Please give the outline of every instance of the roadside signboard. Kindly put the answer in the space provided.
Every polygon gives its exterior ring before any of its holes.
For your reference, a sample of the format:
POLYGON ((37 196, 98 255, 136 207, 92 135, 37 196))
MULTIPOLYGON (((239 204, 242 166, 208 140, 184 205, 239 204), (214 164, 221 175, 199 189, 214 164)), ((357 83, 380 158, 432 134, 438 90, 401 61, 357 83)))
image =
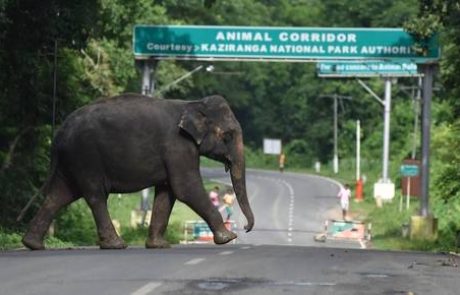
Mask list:
POLYGON ((402 176, 410 177, 414 177, 419 175, 419 169, 418 165, 417 165, 403 164, 405 165, 401 165, 400 170, 402 176))
POLYGON ((133 48, 136 59, 157 58, 208 60, 271 60, 301 62, 345 59, 362 60, 366 59, 389 60, 408 59, 417 62, 424 62, 439 59, 439 45, 436 37, 431 38, 428 42, 428 53, 422 57, 413 50, 415 42, 411 36, 401 28, 320 28, 298 27, 264 27, 242 26, 198 26, 136 25, 133 31, 133 48))
POLYGON ((263 145, 264 154, 272 154, 277 155, 281 154, 281 145, 282 147, 281 140, 279 139, 274 139, 264 138, 263 145))
MULTIPOLYGON (((180 242, 184 244, 197 243, 208 243, 212 242, 214 237, 212 232, 208 225, 205 221, 201 220, 189 220, 184 223, 184 239, 180 242)), ((236 231, 236 222, 233 220, 227 220, 224 224, 227 229, 231 231, 236 231)), ((237 243, 234 239, 232 243, 237 243)))
POLYGON ((362 241, 371 239, 371 224, 366 224, 360 221, 355 221, 333 220, 327 220, 325 226, 326 224, 326 238, 329 239, 359 240, 362 241))
POLYGON ((317 64, 317 73, 319 77, 405 77, 418 76, 420 75, 417 70, 417 64, 409 61, 405 62, 354 62, 356 63, 348 62, 322 62, 317 64))

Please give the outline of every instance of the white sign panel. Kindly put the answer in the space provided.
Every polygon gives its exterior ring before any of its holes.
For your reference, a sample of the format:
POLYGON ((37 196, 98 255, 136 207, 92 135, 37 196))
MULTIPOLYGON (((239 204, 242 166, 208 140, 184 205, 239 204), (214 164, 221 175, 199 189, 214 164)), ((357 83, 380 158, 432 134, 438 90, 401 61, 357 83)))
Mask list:
POLYGON ((281 140, 279 139, 272 139, 264 138, 263 146, 265 155, 266 154, 272 154, 279 155, 281 152, 281 140))

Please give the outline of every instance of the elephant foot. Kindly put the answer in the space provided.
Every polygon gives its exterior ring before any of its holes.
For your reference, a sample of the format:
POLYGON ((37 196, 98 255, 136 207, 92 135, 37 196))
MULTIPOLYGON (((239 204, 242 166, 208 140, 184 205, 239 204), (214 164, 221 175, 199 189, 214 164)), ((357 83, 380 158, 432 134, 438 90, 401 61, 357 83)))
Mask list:
POLYGON ((36 238, 33 237, 27 234, 23 237, 22 241, 23 245, 30 249, 31 250, 43 250, 45 249, 44 244, 42 239, 36 238))
POLYGON ((113 239, 99 242, 100 249, 123 249, 127 248, 127 244, 120 238, 116 238, 118 239, 113 239))
POLYGON ((236 238, 237 238, 237 235, 234 233, 230 231, 219 231, 215 233, 214 234, 214 243, 217 244, 225 244, 231 241, 236 238))
POLYGON ((171 247, 169 243, 164 239, 150 239, 152 240, 147 240, 145 245, 147 249, 148 248, 152 249, 157 248, 169 248, 171 247))

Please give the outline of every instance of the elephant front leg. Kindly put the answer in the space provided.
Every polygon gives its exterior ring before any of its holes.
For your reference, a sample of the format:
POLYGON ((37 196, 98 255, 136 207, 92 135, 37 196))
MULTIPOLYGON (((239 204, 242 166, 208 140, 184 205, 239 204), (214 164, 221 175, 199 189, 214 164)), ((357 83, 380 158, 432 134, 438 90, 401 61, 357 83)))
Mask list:
POLYGON ((148 239, 146 242, 146 248, 168 248, 170 247, 169 243, 165 240, 164 236, 168 223, 171 212, 175 202, 175 198, 170 190, 169 186, 166 184, 155 186, 155 197, 153 205, 151 220, 149 228, 149 232, 148 239))
POLYGON ((225 226, 221 215, 216 207, 211 202, 203 186, 201 177, 200 176, 198 168, 195 174, 191 173, 186 176, 189 176, 180 179, 186 179, 186 181, 182 181, 177 178, 172 178, 172 188, 177 199, 185 203, 193 210, 207 223, 214 235, 214 242, 217 244, 225 244, 238 237, 234 232, 228 230, 225 226))

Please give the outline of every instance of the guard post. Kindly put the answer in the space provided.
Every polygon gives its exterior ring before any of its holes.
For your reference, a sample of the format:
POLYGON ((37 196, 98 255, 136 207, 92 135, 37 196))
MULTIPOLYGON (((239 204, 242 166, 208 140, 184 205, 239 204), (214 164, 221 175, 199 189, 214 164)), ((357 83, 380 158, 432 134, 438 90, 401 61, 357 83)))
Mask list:
POLYGON ((421 187, 420 210, 419 215, 411 216, 410 229, 410 239, 435 240, 437 237, 437 219, 430 213, 429 206, 429 178, 430 160, 431 116, 431 104, 433 89, 433 78, 436 65, 433 63, 428 63, 420 66, 423 73, 422 94, 422 154, 421 177, 421 187))

